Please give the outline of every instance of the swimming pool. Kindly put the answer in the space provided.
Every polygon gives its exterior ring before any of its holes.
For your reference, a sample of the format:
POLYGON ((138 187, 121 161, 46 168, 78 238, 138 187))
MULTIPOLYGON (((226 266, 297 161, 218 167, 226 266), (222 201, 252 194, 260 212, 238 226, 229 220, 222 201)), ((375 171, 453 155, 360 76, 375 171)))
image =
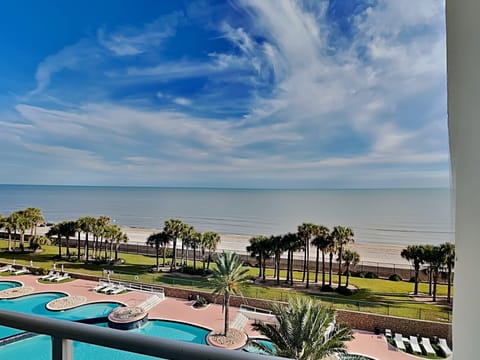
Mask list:
POLYGON ((7 289, 16 287, 20 287, 21 285, 21 283, 14 281, 0 281, 0 291, 7 289))
MULTIPOLYGON (((78 320, 101 317, 106 317, 114 309, 121 305, 113 302, 107 302, 87 304, 73 309, 62 311, 51 311, 47 309, 45 305, 49 302, 55 299, 66 296, 66 294, 54 292, 29 295, 14 299, 0 299, 0 308, 7 310, 36 315, 46 316, 59 319, 68 320, 78 320)), ((23 331, 11 328, 0 326, 0 338, 2 338, 23 332, 23 331)))
MULTIPOLYGON (((142 328, 128 331, 141 334, 201 344, 206 344, 206 337, 210 330, 195 326, 178 322, 158 320, 151 320, 142 328)), ((18 360, 31 360, 31 354, 35 354, 35 360, 51 360, 51 338, 47 336, 36 336, 36 337, 0 347, 0 353, 2 358, 10 358, 18 360)), ((99 346, 84 343, 74 342, 73 347, 74 356, 75 360, 87 360, 95 358, 99 359, 120 360, 142 360, 159 359, 156 357, 152 357, 99 346)), ((96 326, 108 327, 108 323, 101 323, 96 326)))
POLYGON ((363 355, 355 354, 340 354, 339 356, 341 360, 376 360, 376 359, 363 355))
POLYGON ((265 355, 270 355, 271 353, 276 354, 275 347, 271 341, 266 339, 260 338, 251 338, 247 343, 242 349, 242 350, 253 353, 265 355), (261 346, 266 348, 270 350, 272 352, 270 353, 258 346, 256 346, 256 344, 260 344, 261 346))
MULTIPOLYGON (((14 299, 0 299, 0 308, 13 311, 67 320, 78 320, 104 318, 117 307, 122 305, 112 302, 93 303, 79 306, 79 307, 63 311, 49 311, 45 305, 51 301, 66 296, 65 294, 56 292, 49 292, 38 294, 29 295, 14 299)), ((151 320, 144 326, 131 332, 152 336, 200 344, 206 344, 206 337, 210 330, 201 327, 179 322, 159 320, 151 320)), ((35 353, 35 359, 44 360, 51 360, 51 337, 43 335, 0 346, 0 357, 5 358, 30 360, 35 353)), ((116 360, 136 360, 159 359, 155 357, 146 356, 79 342, 73 342, 74 359, 78 360, 89 360, 93 358, 116 360)), ((7 337, 24 331, 0 326, 0 338, 7 337)), ((94 325, 108 327, 108 322, 102 322, 94 325)))

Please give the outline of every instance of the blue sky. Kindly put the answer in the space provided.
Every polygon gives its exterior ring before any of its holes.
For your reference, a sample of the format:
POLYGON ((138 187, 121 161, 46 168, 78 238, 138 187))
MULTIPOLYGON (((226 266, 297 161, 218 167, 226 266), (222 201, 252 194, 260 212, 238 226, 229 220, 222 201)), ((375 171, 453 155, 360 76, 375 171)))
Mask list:
POLYGON ((167 186, 332 188, 393 187, 447 187, 450 181, 447 122, 444 5, 439 0, 366 1, 274 0, 188 1, 11 1, 0 1, 0 138, 2 146, 0 183, 167 186))

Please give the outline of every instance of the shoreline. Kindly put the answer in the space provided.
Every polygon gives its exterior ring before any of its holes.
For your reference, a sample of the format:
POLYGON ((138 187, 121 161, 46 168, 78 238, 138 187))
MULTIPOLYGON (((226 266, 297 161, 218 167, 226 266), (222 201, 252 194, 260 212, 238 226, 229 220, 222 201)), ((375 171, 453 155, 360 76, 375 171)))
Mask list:
MULTIPOLYGON (((404 246, 353 243, 348 247, 360 254, 360 262, 366 262, 388 264, 395 264, 409 266, 409 262, 402 258, 400 254, 404 246)), ((243 255, 247 254, 246 247, 249 243, 251 236, 232 234, 219 234, 222 238, 216 251, 234 251, 243 255)), ((155 232, 163 231, 160 229, 151 229, 135 227, 119 226, 129 237, 129 243, 136 244, 134 243, 145 244, 147 236, 155 232)), ((311 248, 310 258, 315 260, 315 249, 311 248)), ((298 259, 304 256, 300 253, 298 253, 298 259)))

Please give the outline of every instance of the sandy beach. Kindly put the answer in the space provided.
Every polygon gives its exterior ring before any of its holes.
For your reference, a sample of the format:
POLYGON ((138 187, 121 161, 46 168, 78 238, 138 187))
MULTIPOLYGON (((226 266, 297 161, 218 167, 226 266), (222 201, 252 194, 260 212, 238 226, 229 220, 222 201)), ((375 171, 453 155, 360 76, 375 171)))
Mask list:
MULTIPOLYGON (((359 253, 362 262, 382 263, 389 264, 409 265, 409 262, 404 259, 399 255, 403 247, 397 246, 391 246, 364 244, 358 244, 353 244, 348 247, 359 253)), ((246 249, 249 243, 249 236, 231 234, 221 234, 221 241, 218 247, 218 251, 234 251, 240 254, 247 254, 246 249)), ((155 232, 161 231, 161 229, 150 229, 127 227, 121 227, 124 232, 129 236, 129 243, 134 243, 145 244, 147 237, 151 234, 155 232)), ((315 249, 312 248, 311 254, 311 259, 314 259, 315 255, 315 249)), ((298 252, 298 258, 302 258, 302 254, 298 252)))

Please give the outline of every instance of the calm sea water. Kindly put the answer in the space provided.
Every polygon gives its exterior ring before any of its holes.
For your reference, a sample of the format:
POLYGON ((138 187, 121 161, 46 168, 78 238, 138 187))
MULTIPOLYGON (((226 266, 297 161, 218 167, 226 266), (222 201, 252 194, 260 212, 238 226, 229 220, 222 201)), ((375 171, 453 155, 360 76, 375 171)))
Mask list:
POLYGON ((203 231, 211 230, 226 234, 253 235, 265 235, 280 234, 292 231, 302 222, 313 222, 329 226, 340 225, 351 226, 355 233, 356 242, 366 244, 406 245, 411 244, 439 244, 446 241, 454 242, 453 233, 453 211, 451 207, 451 194, 449 189, 397 189, 361 190, 261 190, 239 189, 190 189, 130 187, 38 186, 0 185, 0 213, 6 215, 16 210, 28 207, 41 207, 47 220, 51 222, 77 218, 87 215, 97 216, 106 215, 119 225, 148 228, 161 228, 165 220, 175 216, 203 231))

